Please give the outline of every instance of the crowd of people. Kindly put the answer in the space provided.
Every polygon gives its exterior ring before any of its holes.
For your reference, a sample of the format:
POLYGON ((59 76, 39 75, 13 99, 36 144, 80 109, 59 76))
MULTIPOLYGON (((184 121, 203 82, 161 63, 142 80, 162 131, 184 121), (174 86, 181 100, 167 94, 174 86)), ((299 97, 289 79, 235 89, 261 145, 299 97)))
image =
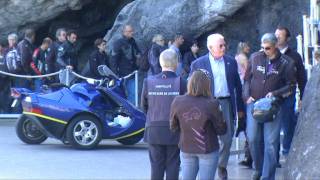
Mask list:
MULTIPOLYGON (((183 41, 180 34, 176 36, 173 44, 167 49, 162 51, 159 57, 152 58, 151 66, 155 66, 158 74, 145 78, 141 98, 141 105, 147 116, 147 120, 144 140, 148 143, 151 168, 151 179, 163 179, 165 174, 166 179, 178 179, 180 166, 182 179, 210 179, 214 179, 216 171, 219 179, 228 179, 228 162, 230 155, 230 150, 234 134, 238 135, 243 130, 246 138, 245 149, 245 159, 238 164, 253 168, 252 179, 275 179, 276 168, 281 166, 279 162, 280 154, 286 157, 290 151, 290 147, 297 121, 296 96, 296 88, 299 92, 298 108, 300 105, 307 79, 303 62, 301 57, 296 51, 289 47, 290 33, 286 27, 278 26, 274 33, 266 33, 261 38, 261 50, 250 54, 250 45, 246 42, 239 42, 236 57, 226 55, 226 43, 224 37, 220 34, 212 34, 208 36, 207 43, 208 53, 199 57, 197 43, 192 44, 191 51, 182 56, 179 50, 179 46, 183 41), (271 116, 262 122, 255 119, 252 113, 255 102, 265 98, 276 99, 278 109, 275 116, 271 116), (282 129, 284 136, 280 149, 280 133, 282 129), (235 131, 235 124, 239 125, 235 131)), ((152 47, 163 47, 158 44, 152 47)), ((157 54, 159 54, 160 48, 157 48, 157 54)))
MULTIPOLYGON (((253 169, 252 179, 275 179, 276 169, 279 165, 280 152, 284 157, 288 155, 297 120, 296 101, 296 86, 299 90, 298 108, 300 105, 307 79, 305 70, 301 56, 294 50, 288 46, 290 38, 290 31, 285 27, 278 26, 274 33, 266 33, 261 38, 261 50, 250 54, 250 45, 246 42, 239 42, 236 56, 226 55, 226 44, 223 34, 210 34, 207 39, 207 54, 199 57, 199 47, 197 42, 193 41, 188 52, 182 54, 180 49, 184 42, 183 34, 176 34, 172 41, 167 46, 165 37, 161 34, 155 34, 152 40, 152 44, 146 53, 141 52, 134 38, 134 28, 130 25, 124 25, 122 29, 122 36, 113 43, 110 55, 106 53, 106 41, 100 38, 96 39, 94 43, 95 49, 88 59, 88 71, 83 75, 94 78, 101 78, 96 68, 100 65, 107 65, 118 77, 124 77, 136 70, 141 69, 147 72, 143 84, 141 94, 141 106, 147 117, 144 140, 148 145, 151 170, 151 179, 163 179, 165 174, 166 179, 178 179, 180 166, 182 179, 214 179, 216 171, 219 179, 228 179, 228 163, 233 137, 243 131, 246 138, 245 159, 239 163, 253 169), (265 97, 270 98, 277 98, 280 108, 276 116, 263 123, 256 121, 252 114, 252 110, 255 102, 265 97), (282 148, 280 148, 280 130, 284 133, 282 148)), ((8 47, 0 46, 0 64, 1 70, 16 74, 33 75, 41 75, 63 70, 59 75, 59 79, 52 77, 37 79, 32 82, 28 79, 1 77, 1 82, 10 83, 16 87, 30 87, 33 83, 35 89, 39 90, 42 84, 57 82, 68 84, 66 76, 68 72, 71 80, 75 78, 67 69, 71 69, 77 73, 81 71, 78 65, 79 51, 76 46, 77 36, 76 31, 61 28, 56 31, 56 41, 46 36, 38 48, 34 47, 36 32, 32 29, 26 29, 24 39, 18 43, 18 36, 14 32, 8 36, 8 47)), ((132 76, 124 81, 129 102, 135 102, 135 80, 132 76)), ((2 103, 2 111, 8 112, 7 105, 2 103)), ((7 93, 8 89, 3 88, 0 93, 7 93)))

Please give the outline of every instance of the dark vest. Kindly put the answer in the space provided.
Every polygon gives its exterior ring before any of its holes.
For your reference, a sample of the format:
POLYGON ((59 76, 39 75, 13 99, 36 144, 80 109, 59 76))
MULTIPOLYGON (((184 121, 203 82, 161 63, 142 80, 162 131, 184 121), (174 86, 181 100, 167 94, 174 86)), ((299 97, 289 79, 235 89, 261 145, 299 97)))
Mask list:
POLYGON ((180 95, 180 77, 169 77, 168 79, 164 73, 161 78, 152 78, 148 80, 148 103, 150 108, 148 109, 147 116, 147 122, 146 126, 169 126, 170 111, 170 107, 173 100, 176 96, 180 95))

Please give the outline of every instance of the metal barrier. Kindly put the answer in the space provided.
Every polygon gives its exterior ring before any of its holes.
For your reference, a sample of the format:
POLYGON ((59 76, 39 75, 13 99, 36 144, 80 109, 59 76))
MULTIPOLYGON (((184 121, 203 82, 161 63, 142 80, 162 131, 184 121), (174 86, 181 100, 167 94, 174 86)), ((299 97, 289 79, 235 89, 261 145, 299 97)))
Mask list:
MULTIPOLYGON (((58 75, 62 73, 66 73, 66 80, 65 84, 68 86, 70 86, 71 81, 70 74, 72 74, 76 77, 86 80, 90 80, 99 81, 98 79, 91 78, 83 76, 73 71, 69 68, 67 68, 53 73, 42 75, 22 75, 10 73, 2 71, 0 71, 0 75, 1 74, 8 76, 17 78, 21 78, 32 79, 49 77, 58 75)), ((137 70, 131 73, 126 76, 122 77, 122 79, 127 79, 134 75, 135 77, 135 106, 138 106, 138 80, 139 80, 138 76, 138 72, 137 70)), ((0 119, 14 119, 18 118, 20 114, 0 114, 0 119)))

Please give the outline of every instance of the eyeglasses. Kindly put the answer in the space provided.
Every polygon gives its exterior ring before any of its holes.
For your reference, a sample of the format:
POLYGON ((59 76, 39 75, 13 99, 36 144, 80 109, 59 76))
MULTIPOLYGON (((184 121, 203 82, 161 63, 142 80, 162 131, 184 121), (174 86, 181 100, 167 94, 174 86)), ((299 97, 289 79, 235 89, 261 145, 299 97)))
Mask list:
POLYGON ((267 51, 271 49, 271 47, 263 47, 261 46, 262 51, 263 50, 266 50, 267 51))

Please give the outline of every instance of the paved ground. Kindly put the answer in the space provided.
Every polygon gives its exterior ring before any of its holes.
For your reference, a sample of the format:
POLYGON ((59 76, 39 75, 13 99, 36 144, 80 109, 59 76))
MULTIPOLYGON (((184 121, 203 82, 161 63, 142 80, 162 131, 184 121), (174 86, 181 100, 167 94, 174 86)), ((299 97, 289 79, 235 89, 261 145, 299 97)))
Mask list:
MULTIPOLYGON (((64 145, 59 141, 53 139, 49 139, 40 145, 27 145, 22 143, 15 134, 14 123, 10 121, 4 121, 0 119, 0 179, 39 179, 43 180, 50 179, 112 179, 149 179, 150 173, 148 155, 146 146, 143 142, 133 146, 124 146, 112 141, 102 141, 97 150, 83 151, 73 149, 69 146, 64 145)), ((236 156, 232 156, 229 162, 228 168, 230 179, 250 179, 251 170, 238 166, 236 156)), ((278 169, 277 174, 277 179, 281 179, 282 169, 278 169)))

